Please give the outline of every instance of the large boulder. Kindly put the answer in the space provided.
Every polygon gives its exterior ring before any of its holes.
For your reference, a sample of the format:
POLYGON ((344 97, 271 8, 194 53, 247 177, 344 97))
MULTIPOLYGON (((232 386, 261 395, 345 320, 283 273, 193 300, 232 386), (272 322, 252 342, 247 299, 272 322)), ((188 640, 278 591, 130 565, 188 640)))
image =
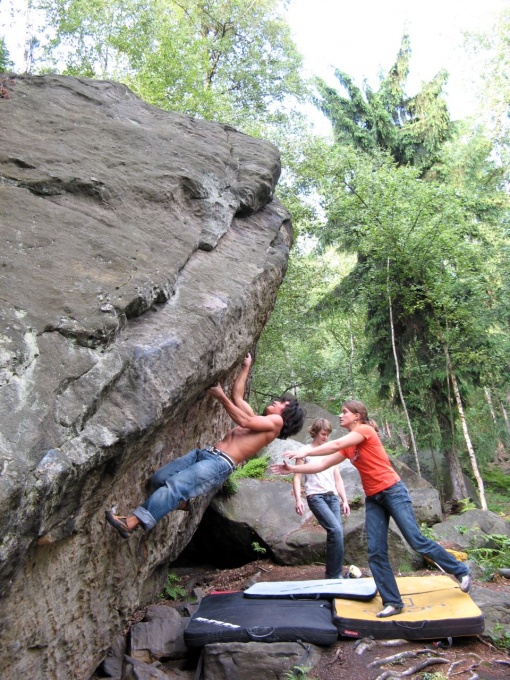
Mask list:
POLYGON ((456 545, 461 550, 486 546, 490 540, 490 536, 495 534, 510 537, 510 522, 494 512, 476 509, 464 512, 459 515, 452 515, 443 522, 433 525, 432 529, 437 540, 456 545))
POLYGON ((258 479, 241 479, 236 482, 238 486, 236 493, 229 495, 218 494, 212 501, 205 514, 201 524, 191 543, 187 552, 200 562, 207 561, 220 567, 240 566, 262 555, 281 564, 305 564, 324 556, 324 538, 321 532, 315 534, 315 542, 306 529, 306 524, 312 516, 308 508, 302 517, 296 513, 292 487, 287 481, 265 481, 258 479))
POLYGON ((148 601, 162 587, 165 563, 175 559, 190 540, 210 498, 197 499, 190 513, 175 512, 150 533, 123 541, 103 522, 106 507, 128 512, 145 497, 145 480, 163 463, 199 444, 215 443, 231 423, 217 403, 204 396, 204 390, 218 381, 231 385, 238 362, 259 337, 271 311, 286 268, 292 236, 289 216, 272 194, 280 172, 278 151, 271 145, 242 134, 229 127, 159 110, 137 99, 130 90, 120 84, 48 75, 20 77, 2 102, 0 164, 0 219, 3 243, 0 272, 0 403, 1 425, 0 528, 0 588, 3 594, 0 663, 6 677, 88 678, 135 607, 148 601))

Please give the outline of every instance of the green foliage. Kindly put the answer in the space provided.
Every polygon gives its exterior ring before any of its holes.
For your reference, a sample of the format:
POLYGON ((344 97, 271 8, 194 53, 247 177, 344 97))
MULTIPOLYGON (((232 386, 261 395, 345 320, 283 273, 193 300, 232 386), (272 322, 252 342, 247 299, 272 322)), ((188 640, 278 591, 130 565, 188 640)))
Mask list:
POLYGON ((461 535, 465 535, 469 530, 469 528, 463 525, 454 525, 455 530, 461 535))
POLYGON ((264 478, 268 464, 270 460, 270 455, 250 459, 242 466, 237 468, 228 478, 221 488, 221 493, 225 495, 234 495, 239 489, 238 480, 244 478, 254 478, 259 479, 264 478))
POLYGON ((510 480, 509 475, 503 473, 497 469, 484 469, 483 476, 489 509, 495 512, 499 512, 502 516, 510 517, 510 480))
POLYGON ((422 534, 427 538, 432 540, 437 541, 437 537, 434 532, 432 528, 428 526, 424 521, 419 524, 419 528, 422 534))
POLYGON ((243 466, 237 468, 232 474, 230 478, 236 480, 244 478, 252 478, 259 479, 264 478, 270 458, 270 455, 249 459, 243 466))
POLYGON ((252 542, 251 546, 254 552, 261 556, 262 555, 266 554, 267 550, 257 542, 255 541, 253 542, 252 542))
POLYGON ((493 629, 489 635, 491 641, 497 649, 505 650, 510 654, 510 632, 505 625, 501 624, 495 624, 493 629))
POLYGON ((307 674, 311 671, 310 667, 294 666, 293 668, 285 672, 284 677, 287 680, 314 680, 307 674))
POLYGON ((442 145, 450 135, 451 124, 446 103, 442 95, 442 91, 447 79, 446 71, 440 71, 432 81, 423 85, 421 91, 414 97, 406 96, 405 87, 409 72, 409 63, 411 52, 409 37, 404 35, 396 61, 386 77, 382 77, 379 90, 375 92, 365 83, 361 91, 348 74, 336 70, 336 77, 348 97, 342 96, 322 80, 317 79, 318 97, 317 104, 332 123, 337 143, 341 146, 350 145, 364 152, 372 152, 382 149, 389 151, 398 165, 412 164, 423 172, 432 166, 437 159, 442 145))
POLYGON ((484 483, 488 486, 492 487, 494 490, 504 492, 510 493, 510 476, 497 469, 484 469, 483 474, 484 479, 484 483))
POLYGON ((499 568, 507 568, 510 564, 510 536, 502 534, 490 534, 486 536, 487 544, 483 547, 475 548, 471 548, 467 550, 469 557, 482 567, 489 576, 499 568))
POLYGON ((478 507, 477 506, 472 499, 468 497, 468 498, 459 499, 458 504, 460 507, 460 512, 461 514, 470 510, 474 510, 478 507))
POLYGON ((482 121, 490 136, 496 143, 498 151, 505 165, 508 165, 508 146, 510 129, 508 123, 508 109, 510 102, 510 86, 507 75, 510 64, 508 45, 510 33, 510 11, 507 6, 501 12, 494 25, 485 34, 473 34, 468 37, 469 45, 474 52, 473 57, 479 65, 483 84, 479 92, 479 104, 478 119, 482 121))
POLYGON ((220 493, 227 496, 237 493, 239 486, 237 482, 233 479, 232 480, 232 474, 224 483, 220 489, 220 493))
POLYGON ((178 599, 183 597, 187 594, 185 590, 180 584, 180 578, 175 574, 169 571, 167 578, 167 583, 165 587, 163 592, 164 596, 168 599, 178 599))
POLYGON ((13 65, 8 51, 5 42, 5 38, 2 36, 0 36, 0 72, 4 72, 9 70, 13 65))
POLYGON ((351 510, 358 509, 356 508, 362 507, 363 503, 363 498, 361 494, 356 494, 349 502, 349 503, 351 510))
MULTIPOLYGON (((316 183, 328 221, 317 226, 315 233, 323 247, 333 247, 357 253, 356 264, 337 286, 325 292, 319 308, 335 306, 346 314, 353 309, 365 312, 365 343, 361 368, 365 376, 378 375, 381 398, 400 405, 396 384, 396 369, 391 330, 393 326, 401 382, 410 414, 422 424, 417 433, 428 438, 437 431, 440 441, 427 441, 430 446, 441 444, 443 450, 450 450, 455 439, 452 423, 456 421, 456 406, 452 407, 452 392, 445 360, 445 348, 449 352, 463 399, 489 375, 497 375, 508 362, 507 336, 498 317, 503 308, 494 304, 504 291, 505 284, 499 272, 506 270, 509 251, 501 225, 491 221, 490 226, 480 221, 484 205, 493 205, 484 215, 493 220, 496 202, 481 193, 474 203, 466 190, 434 179, 422 180, 419 169, 397 165, 387 154, 373 152, 369 157, 337 146, 312 149, 303 164, 320 168, 316 183)), ((490 196, 498 196, 499 186, 496 182, 490 196)), ((507 199, 500 201, 500 217, 507 199)))
POLYGON ((355 262, 352 257, 339 255, 333 250, 320 254, 306 249, 306 244, 298 244, 292 254, 286 278, 281 286, 274 311, 259 342, 254 370, 251 397, 255 410, 260 411, 273 395, 279 396, 287 391, 298 392, 301 400, 327 404, 329 409, 336 410, 342 400, 356 392, 360 380, 358 376, 359 358, 358 348, 362 345, 362 321, 328 305, 319 306, 327 291, 335 287, 355 262))

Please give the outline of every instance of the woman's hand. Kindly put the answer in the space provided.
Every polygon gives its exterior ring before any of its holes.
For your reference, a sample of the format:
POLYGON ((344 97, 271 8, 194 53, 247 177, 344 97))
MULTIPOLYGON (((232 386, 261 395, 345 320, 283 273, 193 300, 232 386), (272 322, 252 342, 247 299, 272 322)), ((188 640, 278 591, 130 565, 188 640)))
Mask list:
POLYGON ((300 498, 296 500, 296 513, 300 516, 302 516, 304 513, 304 504, 301 498, 300 498))
POLYGON ((292 467, 286 460, 281 464, 272 464, 270 467, 272 473, 278 475, 287 475, 293 472, 292 467))
POLYGON ((296 451, 288 450, 290 451, 284 451, 282 455, 283 455, 283 458, 287 458, 290 460, 301 459, 306 457, 308 449, 308 447, 303 447, 296 451))

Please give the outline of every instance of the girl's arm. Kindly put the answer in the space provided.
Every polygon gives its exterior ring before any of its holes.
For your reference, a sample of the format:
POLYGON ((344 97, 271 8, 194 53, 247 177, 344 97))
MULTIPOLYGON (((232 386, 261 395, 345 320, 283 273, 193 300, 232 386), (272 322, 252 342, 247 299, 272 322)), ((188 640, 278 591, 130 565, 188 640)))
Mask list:
POLYGON ((293 490, 295 501, 296 513, 302 517, 304 510, 304 505, 303 501, 301 497, 301 482, 302 474, 296 473, 293 480, 293 490))
POLYGON ((346 517, 350 515, 350 508, 347 499, 344 483, 338 467, 335 467, 334 472, 335 485, 342 505, 342 512, 346 517))
POLYGON ((285 475, 293 473, 313 474, 324 470, 332 466, 341 462, 347 458, 344 455, 338 452, 331 455, 321 461, 315 461, 304 464, 292 465, 286 460, 281 464, 275 464, 270 466, 271 470, 273 474, 285 475))
MULTIPOLYGON (((297 451, 284 451, 282 456, 291 460, 305 456, 329 455, 349 447, 358 445, 364 441, 364 437, 359 432, 353 431, 336 440, 328 441, 321 445, 317 446, 310 445, 303 447, 297 451)), ((329 467, 334 463, 331 463, 325 467, 329 467)))

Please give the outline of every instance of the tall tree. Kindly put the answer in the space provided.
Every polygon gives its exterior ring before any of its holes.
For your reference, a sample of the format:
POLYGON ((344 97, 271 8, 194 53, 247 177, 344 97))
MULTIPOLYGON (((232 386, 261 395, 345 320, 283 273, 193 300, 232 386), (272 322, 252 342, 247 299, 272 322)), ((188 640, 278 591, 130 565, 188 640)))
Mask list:
POLYGON ((366 83, 361 89, 355 85, 351 77, 338 69, 335 74, 346 95, 340 93, 320 79, 316 81, 319 95, 316 101, 317 105, 331 121, 336 141, 340 145, 351 145, 365 152, 381 149, 387 150, 399 165, 413 165, 423 173, 435 163, 442 145, 450 136, 452 128, 446 102, 442 95, 447 76, 445 70, 441 71, 414 96, 408 96, 405 90, 409 73, 409 63, 411 52, 409 36, 404 35, 395 63, 386 76, 381 78, 379 90, 374 92, 366 83))
POLYGON ((2 36, 0 36, 0 72, 6 71, 12 67, 12 62, 8 51, 5 42, 5 38, 2 36))
POLYGON ((352 271, 331 294, 345 308, 357 301, 366 304, 367 368, 375 367, 380 375, 382 395, 397 401, 395 367, 400 365, 403 388, 409 400, 411 413, 423 415, 433 402, 445 453, 449 461, 457 498, 466 495, 457 461, 451 413, 458 403, 448 389, 454 377, 461 392, 470 384, 479 384, 483 365, 494 365, 492 360, 497 319, 494 313, 494 299, 501 296, 501 285, 496 292, 491 269, 495 256, 486 226, 479 221, 480 204, 454 187, 432 181, 423 182, 418 168, 401 167, 381 154, 364 155, 336 146, 331 151, 331 167, 327 170, 321 153, 323 172, 318 185, 329 222, 317 232, 321 241, 357 253, 357 262, 352 271), (445 346, 449 351, 450 367, 445 364, 445 346), (391 298, 391 320, 387 298, 391 298), (393 343, 390 330, 395 330, 393 343))
POLYGON ((508 163, 508 148, 510 133, 509 117, 510 107, 510 85, 508 78, 510 63, 509 47, 510 43, 510 8, 504 8, 493 26, 487 32, 469 35, 467 41, 469 45, 474 51, 482 82, 478 92, 480 105, 478 114, 478 118, 484 122, 491 136, 495 139, 499 150, 504 159, 508 163))

